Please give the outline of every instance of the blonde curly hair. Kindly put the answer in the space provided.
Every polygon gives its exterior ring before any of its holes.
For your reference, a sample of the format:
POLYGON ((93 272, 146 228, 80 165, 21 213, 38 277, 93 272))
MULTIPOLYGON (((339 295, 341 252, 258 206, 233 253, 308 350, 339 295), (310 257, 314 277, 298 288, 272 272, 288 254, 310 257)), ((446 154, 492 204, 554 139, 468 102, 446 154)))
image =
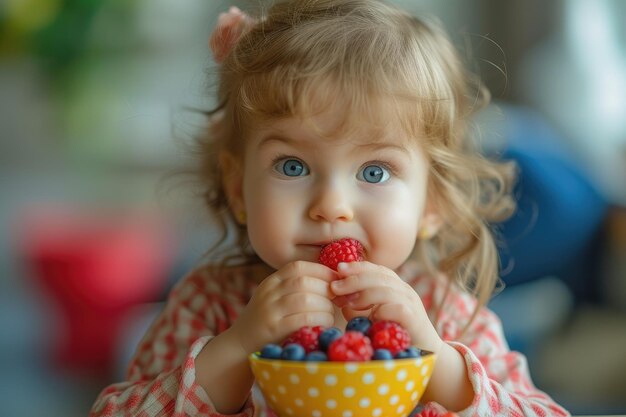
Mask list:
POLYGON ((222 237, 214 249, 226 246, 229 230, 237 231, 231 248, 237 249, 239 261, 258 262, 250 247, 244 226, 238 225, 229 209, 218 156, 225 151, 241 159, 246 136, 259 123, 292 116, 305 118, 338 103, 350 110, 341 128, 346 131, 363 119, 373 124, 399 123, 412 139, 419 140, 429 162, 429 194, 446 223, 436 236, 428 241, 418 241, 415 254, 431 272, 441 271, 466 290, 477 296, 480 305, 486 304, 499 280, 498 254, 490 223, 503 221, 512 214, 515 205, 510 192, 516 171, 514 164, 488 160, 477 152, 470 136, 471 116, 489 102, 489 93, 474 75, 466 71, 455 48, 438 24, 420 19, 379 0, 292 0, 280 2, 262 12, 225 57, 219 68, 218 104, 216 109, 207 113, 210 127, 198 141, 201 162, 199 173, 205 192, 206 202, 221 226, 222 237))

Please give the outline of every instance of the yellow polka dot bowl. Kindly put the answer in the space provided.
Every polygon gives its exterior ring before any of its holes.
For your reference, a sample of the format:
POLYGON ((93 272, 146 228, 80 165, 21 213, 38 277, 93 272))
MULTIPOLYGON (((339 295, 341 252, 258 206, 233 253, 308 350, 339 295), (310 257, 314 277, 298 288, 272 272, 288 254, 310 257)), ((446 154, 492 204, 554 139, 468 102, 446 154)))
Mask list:
POLYGON ((430 353, 424 354, 419 358, 369 361, 365 362, 304 362, 264 359, 256 352, 248 357, 256 382, 268 403, 279 417, 405 417, 415 408, 426 388, 435 364, 436 355, 430 353))

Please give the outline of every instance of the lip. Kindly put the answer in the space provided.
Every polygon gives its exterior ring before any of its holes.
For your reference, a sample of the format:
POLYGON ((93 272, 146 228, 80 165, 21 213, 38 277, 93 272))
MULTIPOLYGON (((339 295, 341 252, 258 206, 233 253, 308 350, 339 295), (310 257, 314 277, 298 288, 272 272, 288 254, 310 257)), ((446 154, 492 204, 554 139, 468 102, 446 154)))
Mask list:
POLYGON ((314 243, 310 244, 299 244, 298 246, 304 247, 307 248, 321 249, 327 244, 321 243, 314 243))
POLYGON ((298 245, 302 246, 306 246, 323 247, 329 244, 340 240, 346 239, 350 239, 359 240, 354 238, 346 237, 345 236, 339 238, 321 241, 308 243, 302 243, 298 245))

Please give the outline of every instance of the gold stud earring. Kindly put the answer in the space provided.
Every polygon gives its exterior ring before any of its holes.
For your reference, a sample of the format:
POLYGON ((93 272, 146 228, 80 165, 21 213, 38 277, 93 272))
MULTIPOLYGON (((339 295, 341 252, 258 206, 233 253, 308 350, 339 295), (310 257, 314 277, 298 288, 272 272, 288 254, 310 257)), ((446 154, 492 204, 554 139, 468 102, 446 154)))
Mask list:
POLYGON ((245 210, 242 210, 238 212, 236 216, 238 223, 245 225, 247 221, 247 216, 245 210))
POLYGON ((418 238, 421 240, 427 240, 431 238, 432 236, 432 232, 430 227, 426 226, 425 226, 421 228, 418 233, 418 238))

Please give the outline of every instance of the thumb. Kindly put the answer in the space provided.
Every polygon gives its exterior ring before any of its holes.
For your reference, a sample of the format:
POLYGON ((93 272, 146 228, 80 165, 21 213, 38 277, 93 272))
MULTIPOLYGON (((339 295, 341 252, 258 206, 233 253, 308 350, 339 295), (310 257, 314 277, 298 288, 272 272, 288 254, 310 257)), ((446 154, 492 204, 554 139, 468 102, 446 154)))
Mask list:
POLYGON ((362 310, 355 310, 348 307, 343 307, 341 310, 343 317, 348 321, 355 317, 366 316, 364 317, 369 317, 372 309, 362 310))

